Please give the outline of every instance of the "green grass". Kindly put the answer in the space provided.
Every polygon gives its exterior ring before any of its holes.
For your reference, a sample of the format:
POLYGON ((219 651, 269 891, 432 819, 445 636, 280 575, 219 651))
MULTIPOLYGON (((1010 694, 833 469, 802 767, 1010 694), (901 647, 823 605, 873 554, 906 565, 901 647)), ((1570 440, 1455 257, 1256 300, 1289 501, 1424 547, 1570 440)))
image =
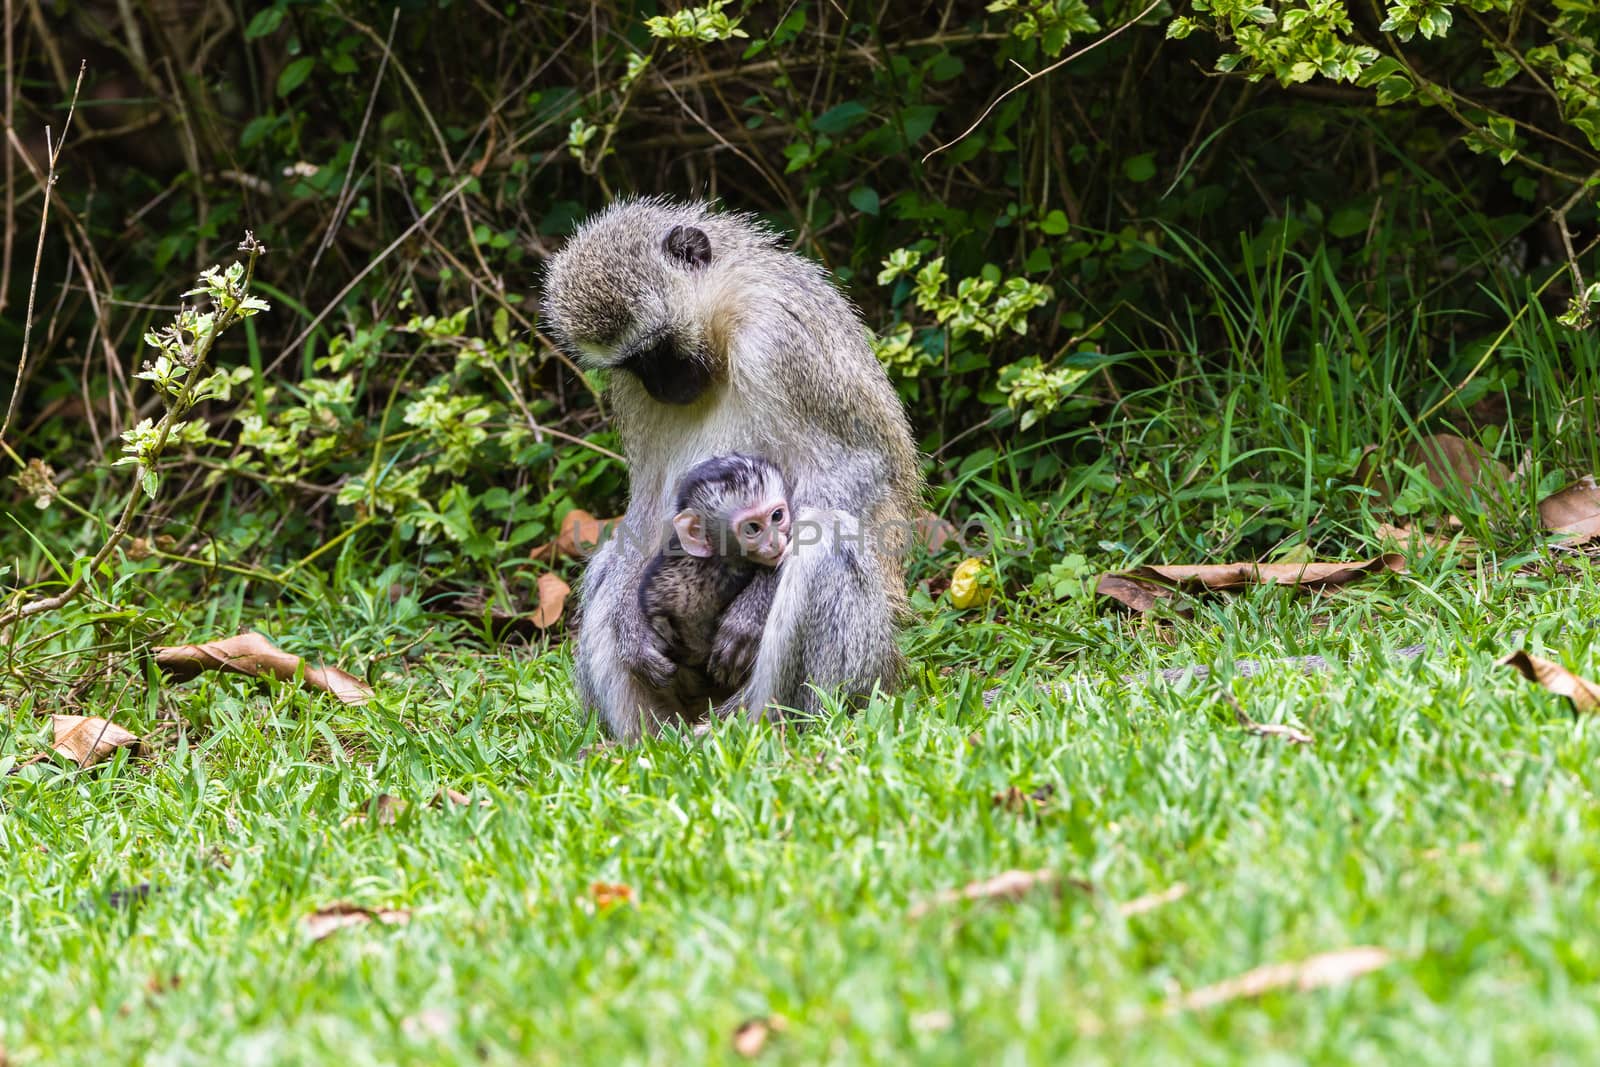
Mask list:
MULTIPOLYGON (((1242 283, 1184 245, 1215 285, 1226 348, 1212 355, 1217 323, 1177 322, 1171 351, 1120 356, 1128 382, 1052 439, 971 438, 935 464, 937 505, 1031 534, 994 547, 1000 592, 986 609, 959 615, 928 588, 958 557, 916 562, 906 690, 796 732, 741 725, 582 756, 597 736, 574 705, 562 648, 515 652, 404 589, 472 572, 449 541, 413 545, 377 520, 314 560, 239 532, 267 514, 252 488, 205 530, 258 575, 126 558, 69 609, 18 628, 0 648, 0 773, 0 885, 11 950, 0 954, 0 1062, 695 1063, 737 1060, 732 1035, 746 1019, 786 1019, 760 1056, 768 1062, 1591 1062, 1600 1052, 1599 727, 1495 662, 1519 646, 1600 678, 1600 573, 1591 559, 1541 549, 1536 501, 1596 465, 1600 340, 1557 332, 1536 303, 1497 348, 1437 345, 1420 314, 1381 315, 1322 258, 1279 256, 1242 283), (1375 522, 1448 513, 1486 549, 1473 567, 1437 552, 1324 597, 1261 589, 1199 604, 1189 618, 1127 619, 1092 597, 1094 573, 1135 563, 1367 556, 1375 522), (219 675, 150 690, 140 648, 263 630, 291 650, 375 673, 379 697, 365 707, 219 675), (1163 1015, 1177 997, 1263 966, 1358 946, 1387 949, 1391 965, 1346 983, 1163 1015), (1522 475, 1498 500, 1435 489, 1404 470, 1422 437, 1461 431, 1522 475), (21 761, 44 750, 53 711, 108 715, 151 740, 147 753, 84 772, 21 761), (1015 868, 1055 872, 1061 891, 912 912, 939 894, 1015 868), (1312 678, 1290 669, 1166 685, 1156 669, 1316 654, 1344 665, 1312 678), (316 941, 305 917, 336 903, 405 911, 407 924, 353 926, 316 941), (1224 684, 1252 719, 1310 732, 1309 746, 1249 733, 1219 691, 1224 684), (1392 500, 1359 477, 1366 446, 1375 445, 1392 500), (1182 885, 1188 892, 1137 916, 1119 906, 1182 885), (994 800, 1012 788, 1047 798, 1019 813, 994 800), (600 907, 595 883, 629 886, 631 902, 600 907), (391 825, 373 817, 384 793, 408 803, 391 825), (441 788, 469 794, 471 807, 429 805, 441 788)), ((33 594, 52 591, 102 533, 76 513, 27 511, 0 529, 1 560, 33 594)), ((532 585, 532 565, 510 548, 488 565, 514 591, 532 585)))
MULTIPOLYGON (((1517 643, 1600 675, 1600 581, 1592 568, 1479 576, 1436 560, 1320 600, 1265 590, 1207 607, 1172 630, 1093 614, 1079 600, 997 599, 988 623, 928 606, 907 640, 922 671, 906 693, 795 734, 734 725, 703 741, 674 737, 579 759, 592 734, 573 707, 562 655, 431 653, 385 678, 375 704, 353 710, 296 690, 211 676, 167 691, 166 706, 188 725, 159 732, 154 701, 134 687, 92 708, 158 738, 150 755, 78 774, 37 765, 0 780, 0 882, 10 950, 0 955, 0 1040, 11 1062, 692 1063, 737 1060, 730 1038, 742 1020, 781 1014, 789 1023, 760 1056, 769 1062, 1418 1062, 1587 1062, 1600 1047, 1599 730, 1493 661, 1517 643), (1157 1019, 1165 999, 1259 966, 1357 945, 1383 946, 1397 957, 1387 969, 1320 992, 1284 991, 1157 1019), (1348 661, 1345 670, 1312 679, 1284 670, 1230 684, 1255 720, 1295 724, 1316 736, 1307 748, 1245 733, 1211 684, 1123 682, 1126 671, 1313 651, 1348 661), (1012 868, 1045 868, 1092 886, 907 914, 934 894, 1012 868), (302 918, 335 901, 410 910, 409 925, 352 927, 315 942, 302 918), (383 792, 411 802, 392 825, 347 821, 383 792), (1049 785, 1055 794, 1030 814, 994 805, 994 794, 1049 785), (1183 882, 1187 896, 1124 919, 1116 905, 1183 882), (633 903, 597 909, 593 882, 631 886, 633 903), (450 786, 488 806, 434 809, 427 799, 450 786), (108 893, 147 882, 155 892, 129 907, 108 902, 108 893), (1008 665, 1016 677, 988 710, 981 693, 1008 665), (1384 651, 1423 641, 1431 650, 1421 661, 1392 661, 1384 651), (1072 677, 1066 693, 1041 696, 1031 680, 1072 677)), ((41 751, 54 696, 39 691, 12 706, 0 727, 0 761, 41 751)), ((322 633, 356 625, 369 604, 338 612, 279 609, 287 647, 328 648, 322 633)))

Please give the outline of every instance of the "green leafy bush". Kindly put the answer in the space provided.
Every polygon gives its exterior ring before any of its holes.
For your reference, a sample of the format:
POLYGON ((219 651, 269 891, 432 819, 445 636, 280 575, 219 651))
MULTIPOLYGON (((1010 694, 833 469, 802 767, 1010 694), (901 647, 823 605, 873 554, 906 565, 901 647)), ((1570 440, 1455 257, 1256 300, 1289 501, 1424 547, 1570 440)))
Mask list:
MULTIPOLYGON (((1135 551, 1178 521, 1208 550, 1270 551, 1283 535, 1347 540, 1348 511, 1311 508, 1299 486, 1348 478, 1363 447, 1444 423, 1500 446, 1537 437, 1552 463, 1574 472, 1594 466, 1595 354, 1584 326, 1592 316, 1596 88, 1588 47, 1600 16, 1574 3, 1532 17, 1513 3, 1390 3, 1377 10, 1324 0, 1268 5, 1205 0, 1175 7, 1077 0, 1014 0, 925 11, 917 7, 599 4, 581 22, 543 5, 391 5, 275 0, 218 35, 169 16, 169 7, 70 10, 26 31, 18 129, 54 122, 73 85, 48 54, 96 54, 68 141, 40 276, 47 323, 20 377, 25 413, 79 405, 87 421, 37 420, 15 456, 54 467, 63 493, 94 510, 110 486, 104 464, 73 459, 143 435, 127 383, 173 282, 216 260, 247 219, 274 250, 256 284, 276 310, 219 342, 220 376, 195 397, 197 418, 151 473, 174 485, 149 534, 181 541, 204 528, 213 554, 245 567, 297 568, 347 538, 374 556, 448 575, 489 577, 553 534, 568 507, 613 514, 627 485, 594 383, 553 350, 538 326, 538 264, 582 216, 628 192, 710 195, 761 215, 831 269, 877 333, 875 348, 909 405, 941 508, 981 509, 1001 484, 1046 494, 1094 484, 1107 541, 1135 551), (1262 489, 1186 500, 1171 522, 1148 524, 1149 506, 1211 468, 1262 489)), ((159 352, 146 374, 165 389, 181 368, 159 352)), ((37 228, 38 198, 20 190, 19 233, 37 228)), ((29 278, 14 262, 3 295, 21 307, 29 278)), ((7 313, 0 336, 20 348, 18 318, 7 313)))

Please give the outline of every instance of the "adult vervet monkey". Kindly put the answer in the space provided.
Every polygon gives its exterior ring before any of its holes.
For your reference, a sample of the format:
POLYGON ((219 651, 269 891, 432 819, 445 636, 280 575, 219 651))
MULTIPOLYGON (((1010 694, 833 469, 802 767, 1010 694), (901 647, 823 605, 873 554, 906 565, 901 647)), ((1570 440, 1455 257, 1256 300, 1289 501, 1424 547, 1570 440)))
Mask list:
POLYGON ((722 710, 766 715, 781 707, 814 713, 825 691, 854 701, 897 680, 902 664, 894 638, 905 597, 901 551, 922 493, 916 454, 902 404, 873 353, 860 318, 817 265, 779 247, 777 236, 746 215, 716 212, 708 205, 651 198, 618 202, 587 221, 549 263, 545 288, 547 324, 558 342, 587 366, 609 370, 608 393, 630 471, 630 503, 620 531, 592 557, 582 581, 574 676, 580 697, 616 739, 632 740, 659 724, 646 679, 664 673, 664 651, 638 606, 640 580, 672 506, 672 488, 689 468, 712 455, 739 452, 771 457, 788 476, 794 506, 842 516, 807 544, 801 535, 784 567, 757 577, 729 606, 717 635, 709 670, 716 679, 749 678, 722 710))

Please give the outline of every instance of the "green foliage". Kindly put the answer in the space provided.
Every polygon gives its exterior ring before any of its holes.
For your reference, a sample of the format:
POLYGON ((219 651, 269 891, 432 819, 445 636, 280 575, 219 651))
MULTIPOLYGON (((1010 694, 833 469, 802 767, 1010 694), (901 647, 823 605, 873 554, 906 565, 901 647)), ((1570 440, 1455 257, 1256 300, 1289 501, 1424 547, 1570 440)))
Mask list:
MULTIPOLYGON (((401 561, 444 579, 499 584, 505 561, 552 537, 566 508, 618 511, 627 485, 595 386, 549 346, 536 312, 539 263, 585 214, 620 194, 705 190, 764 219, 830 268, 876 333, 874 348, 908 404, 940 506, 964 512, 984 507, 998 456, 1016 488, 1053 496, 1084 478, 1115 551, 1138 555, 1181 526, 1194 550, 1271 554, 1286 530, 1332 552, 1352 545, 1351 499, 1319 511, 1302 487, 1338 483, 1364 446, 1442 427, 1533 446, 1550 473, 1592 470, 1594 447, 1577 432, 1595 385, 1589 337, 1592 269, 1595 76, 1586 49, 1597 15, 1565 4, 1534 20, 1503 3, 1389 3, 1376 13, 1330 0, 1268 5, 1217 0, 1161 8, 1114 37, 1144 6, 1098 0, 1013 0, 940 11, 791 7, 597 5, 582 28, 541 5, 484 6, 481 22, 449 9, 400 8, 369 4, 279 0, 252 10, 220 49, 201 33, 150 32, 133 87, 110 83, 123 69, 91 66, 87 86, 101 102, 154 92, 141 111, 110 102, 82 110, 96 137, 68 145, 58 197, 81 218, 87 245, 46 234, 45 287, 85 265, 93 290, 70 284, 23 377, 23 412, 80 402, 99 422, 45 421, 18 457, 60 471, 52 488, 90 508, 113 484, 83 449, 150 446, 125 384, 165 292, 213 260, 248 217, 276 250, 257 286, 277 310, 220 340, 218 367, 195 386, 195 409, 150 477, 185 481, 145 534, 187 544, 202 529, 214 559, 283 574, 347 535, 374 560, 401 561), (1220 451, 1242 494, 1187 479, 1220 451), (1236 391, 1267 416, 1246 426, 1223 399, 1236 391), (1005 96, 1071 48, 1083 54, 1005 96), (167 94, 164 70, 203 71, 167 94), (1163 499, 1159 524, 1131 518, 1163 499)), ((204 321, 196 316, 153 352, 143 380, 170 395, 204 321)), ((66 17, 50 25, 60 54, 84 53, 102 25, 66 17)), ((68 94, 48 63, 27 59, 22 81, 68 94)), ((52 118, 44 90, 23 102, 19 131, 52 118)), ((32 232, 37 199, 21 196, 18 232, 32 232)), ((53 536, 85 540, 50 508, 53 536)), ((7 308, 26 302, 15 270, 7 308)))
POLYGON ((691 41, 704 44, 749 36, 739 25, 739 19, 729 17, 724 10, 732 0, 716 0, 702 7, 686 7, 670 14, 647 18, 644 23, 651 36, 673 42, 691 41))
POLYGON ((1011 17, 1010 32, 1023 41, 1038 39, 1045 53, 1052 56, 1058 55, 1074 35, 1097 32, 1102 26, 1092 14, 1085 0, 994 0, 987 7, 988 12, 1005 14, 1011 17))

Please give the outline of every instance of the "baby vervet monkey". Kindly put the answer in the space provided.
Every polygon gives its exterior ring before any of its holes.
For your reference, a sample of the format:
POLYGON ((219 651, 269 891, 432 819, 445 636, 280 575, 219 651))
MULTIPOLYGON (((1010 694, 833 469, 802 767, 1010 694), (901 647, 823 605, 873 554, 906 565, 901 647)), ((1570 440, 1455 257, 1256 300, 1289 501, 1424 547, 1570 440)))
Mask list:
POLYGON ((717 678, 709 666, 717 633, 727 608, 763 568, 778 568, 790 552, 793 517, 788 488, 781 471, 767 459, 736 453, 709 458, 690 469, 675 485, 671 540, 648 563, 639 590, 640 607, 651 628, 662 640, 669 671, 653 673, 648 681, 672 710, 688 718, 698 718, 733 694, 745 677, 717 678))

